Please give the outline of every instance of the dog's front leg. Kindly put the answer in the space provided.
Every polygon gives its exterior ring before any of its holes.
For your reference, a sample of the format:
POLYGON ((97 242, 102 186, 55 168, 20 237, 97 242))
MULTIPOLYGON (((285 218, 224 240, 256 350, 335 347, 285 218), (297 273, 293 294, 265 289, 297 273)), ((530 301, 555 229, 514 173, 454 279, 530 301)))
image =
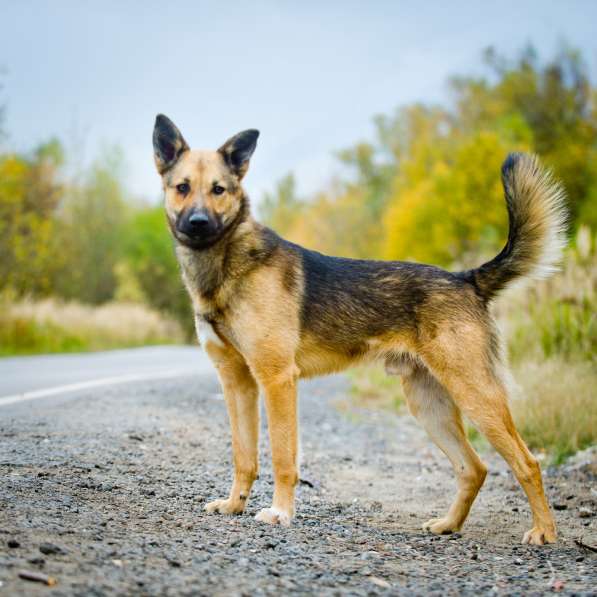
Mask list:
POLYGON ((257 521, 288 526, 294 514, 294 501, 295 487, 298 481, 298 441, 296 367, 293 365, 270 377, 260 376, 264 390, 274 474, 274 492, 272 506, 261 510, 256 516, 257 521))
POLYGON ((258 444, 259 422, 258 387, 246 363, 240 354, 230 347, 221 348, 208 343, 206 348, 217 369, 223 389, 231 427, 234 468, 234 478, 228 499, 213 500, 204 507, 207 512, 218 512, 223 514, 242 513, 246 505, 252 485, 258 474, 258 444))

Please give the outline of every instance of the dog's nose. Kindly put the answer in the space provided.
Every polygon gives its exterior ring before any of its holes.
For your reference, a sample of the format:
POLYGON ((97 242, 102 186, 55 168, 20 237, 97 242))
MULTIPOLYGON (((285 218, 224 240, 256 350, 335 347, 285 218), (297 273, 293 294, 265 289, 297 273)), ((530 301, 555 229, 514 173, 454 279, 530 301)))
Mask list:
POLYGON ((195 211, 189 216, 188 221, 189 226, 195 231, 199 231, 205 229, 209 224, 209 217, 205 212, 201 211, 195 211))

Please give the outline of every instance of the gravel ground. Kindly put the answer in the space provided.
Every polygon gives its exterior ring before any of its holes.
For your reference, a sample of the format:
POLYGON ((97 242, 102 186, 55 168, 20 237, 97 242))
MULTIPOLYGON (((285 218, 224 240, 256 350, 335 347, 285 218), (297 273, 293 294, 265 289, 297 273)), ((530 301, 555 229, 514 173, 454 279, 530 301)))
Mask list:
POLYGON ((531 524, 524 495, 501 461, 491 453, 484 455, 491 472, 462 533, 438 538, 419 530, 422 522, 445 511, 455 487, 447 461, 430 443, 410 418, 365 411, 345 401, 347 381, 339 376, 307 382, 301 387, 302 465, 296 517, 291 528, 270 527, 254 522, 252 515, 269 502, 273 486, 266 438, 263 433, 261 479, 257 481, 245 515, 230 517, 204 514, 203 503, 226 495, 231 477, 229 437, 224 404, 212 377, 122 386, 81 394, 72 399, 46 404, 43 400, 0 415, 0 595, 95 595, 120 594, 160 595, 387 594, 539 594, 560 590, 564 594, 597 595, 597 555, 575 543, 597 544, 595 524, 597 504, 595 452, 584 454, 565 467, 545 471, 546 488, 559 525, 560 543, 542 548, 519 545, 523 533, 531 524), (55 576, 58 584, 52 588, 18 577, 21 570, 55 576))

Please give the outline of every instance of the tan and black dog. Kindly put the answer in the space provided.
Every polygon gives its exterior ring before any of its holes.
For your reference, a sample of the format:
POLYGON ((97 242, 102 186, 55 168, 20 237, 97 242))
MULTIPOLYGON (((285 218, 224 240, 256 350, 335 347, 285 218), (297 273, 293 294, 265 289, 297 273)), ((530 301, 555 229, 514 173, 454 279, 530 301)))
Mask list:
POLYGON ((551 272, 565 245, 565 215, 563 192, 532 156, 512 153, 503 164, 502 175, 510 225, 507 243, 498 256, 476 269, 453 274, 433 266, 412 263, 357 260, 325 256, 283 240, 251 217, 248 200, 241 184, 257 142, 258 130, 247 130, 231 138, 216 151, 191 150, 175 125, 164 115, 157 116, 153 136, 155 161, 163 182, 167 218, 175 243, 184 281, 193 303, 199 340, 216 366, 225 396, 232 432, 234 478, 229 496, 206 505, 207 512, 242 513, 258 471, 258 388, 263 391, 269 427, 275 484, 272 506, 257 513, 257 521, 288 525, 293 517, 295 488, 298 478, 297 378, 332 373, 359 362, 382 359, 389 373, 401 375, 410 410, 452 463, 458 483, 457 497, 444 517, 426 522, 423 527, 438 535, 460 530, 487 472, 463 431, 462 413, 469 417, 508 463, 529 498, 534 526, 524 535, 523 543, 539 544, 556 541, 555 524, 544 493, 539 465, 515 429, 508 405, 508 390, 498 334, 488 307, 497 293, 516 279, 551 272))

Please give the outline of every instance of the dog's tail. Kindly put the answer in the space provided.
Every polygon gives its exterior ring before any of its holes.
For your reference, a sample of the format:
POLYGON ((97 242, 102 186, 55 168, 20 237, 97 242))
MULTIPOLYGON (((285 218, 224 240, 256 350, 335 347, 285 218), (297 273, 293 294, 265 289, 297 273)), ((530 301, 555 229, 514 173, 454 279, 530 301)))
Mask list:
POLYGON ((486 301, 490 301, 496 294, 518 278, 541 278, 549 275, 556 270, 567 242, 566 230, 567 226, 567 214, 563 187, 554 180, 550 172, 542 168, 536 156, 522 153, 511 153, 506 159, 502 167, 502 178, 509 219, 509 231, 507 243, 497 256, 478 268, 464 273, 465 278, 474 285, 479 293, 486 301))

